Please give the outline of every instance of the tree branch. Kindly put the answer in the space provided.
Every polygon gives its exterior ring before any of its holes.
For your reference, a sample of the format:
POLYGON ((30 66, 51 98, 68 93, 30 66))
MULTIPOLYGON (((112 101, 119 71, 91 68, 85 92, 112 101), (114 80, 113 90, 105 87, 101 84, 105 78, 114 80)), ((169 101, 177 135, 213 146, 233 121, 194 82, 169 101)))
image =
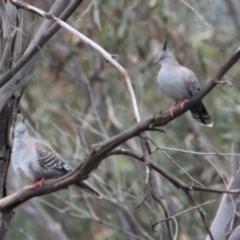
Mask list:
MULTIPOLYGON (((149 166, 157 172, 161 174, 163 176, 174 185, 177 189, 181 189, 185 191, 199 191, 208 192, 224 194, 223 193, 235 194, 240 193, 240 188, 228 190, 222 189, 218 189, 203 187, 191 186, 187 185, 184 183, 174 175, 173 175, 160 166, 150 161, 149 162, 149 166)), ((111 155, 125 155, 133 157, 136 159, 142 161, 140 162, 144 162, 143 156, 139 154, 134 153, 134 152, 124 149, 115 149, 109 153, 109 157, 111 155)))
POLYGON ((72 27, 70 25, 51 14, 41 10, 35 7, 20 1, 14 0, 10 0, 13 5, 17 7, 21 8, 39 15, 39 16, 55 21, 58 25, 67 30, 86 43, 96 50, 102 55, 103 55, 106 60, 119 70, 119 71, 123 76, 125 80, 130 96, 132 104, 134 114, 136 122, 140 122, 140 116, 138 107, 134 91, 131 82, 130 78, 125 68, 122 67, 118 62, 113 59, 115 58, 104 49, 92 40, 81 33, 72 27))
MULTIPOLYGON (((31 68, 35 61, 38 53, 42 46, 60 29, 59 25, 52 23, 48 21, 44 21, 38 31, 31 43, 21 58, 14 64, 12 68, 7 71, 1 76, 0 81, 0 111, 6 103, 12 96, 16 90, 20 87, 24 77, 31 68)), ((82 0, 76 0, 71 3, 64 2, 59 0, 55 2, 50 11, 58 15, 61 19, 66 20, 76 9, 79 4, 81 4, 82 0)))

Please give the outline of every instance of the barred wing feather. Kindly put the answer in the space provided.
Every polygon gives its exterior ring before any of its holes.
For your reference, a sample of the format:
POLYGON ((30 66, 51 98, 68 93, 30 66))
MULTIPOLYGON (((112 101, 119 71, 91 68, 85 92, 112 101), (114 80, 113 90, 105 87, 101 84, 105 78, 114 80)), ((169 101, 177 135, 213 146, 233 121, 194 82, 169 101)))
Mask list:
POLYGON ((47 144, 43 142, 38 141, 35 143, 37 154, 37 158, 40 165, 45 168, 50 169, 58 170, 64 173, 67 173, 71 171, 70 167, 66 164, 58 154, 47 144))

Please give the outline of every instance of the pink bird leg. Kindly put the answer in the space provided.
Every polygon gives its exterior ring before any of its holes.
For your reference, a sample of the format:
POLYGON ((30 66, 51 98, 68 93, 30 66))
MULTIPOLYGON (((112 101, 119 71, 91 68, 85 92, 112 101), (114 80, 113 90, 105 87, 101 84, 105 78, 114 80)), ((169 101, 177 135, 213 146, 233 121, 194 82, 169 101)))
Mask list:
MULTIPOLYGON (((171 116, 173 116, 173 113, 176 108, 176 106, 178 102, 174 102, 174 103, 166 112, 166 113, 170 113, 171 116)), ((182 110, 184 106, 187 102, 188 104, 188 99, 183 100, 180 104, 180 107, 182 110)))
POLYGON ((42 187, 42 184, 44 180, 44 178, 40 178, 42 179, 35 180, 32 185, 33 187, 38 186, 42 187))
POLYGON ((183 109, 184 106, 187 102, 188 104, 188 99, 183 100, 180 104, 180 108, 183 109))
POLYGON ((173 116, 173 112, 176 108, 177 102, 174 102, 172 106, 166 111, 166 113, 170 113, 171 116, 173 116))

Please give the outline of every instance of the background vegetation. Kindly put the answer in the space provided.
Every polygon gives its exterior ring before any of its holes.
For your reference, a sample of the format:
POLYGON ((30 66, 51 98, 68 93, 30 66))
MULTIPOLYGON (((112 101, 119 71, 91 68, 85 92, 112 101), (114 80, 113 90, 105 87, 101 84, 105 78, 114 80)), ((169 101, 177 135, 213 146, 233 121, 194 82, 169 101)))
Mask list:
MULTIPOLYGON (((239 47, 240 31, 237 27, 234 13, 230 11, 227 1, 188 1, 189 5, 185 1, 153 0, 146 1, 128 0, 117 1, 107 0, 99 1, 83 2, 67 22, 93 40, 109 52, 118 55, 118 62, 126 68, 132 80, 142 119, 167 109, 173 102, 162 93, 156 82, 156 77, 159 70, 159 66, 152 66, 165 40, 168 39, 169 47, 181 64, 194 70, 203 86, 220 67, 226 58, 239 47)), ((62 28, 41 51, 40 57, 25 79, 33 79, 27 89, 21 102, 22 112, 27 115, 29 129, 31 134, 48 142, 73 167, 82 162, 89 150, 91 144, 97 143, 126 129, 135 123, 130 100, 124 81, 117 70, 103 59, 101 55, 93 49, 77 39, 62 28)), ((80 191, 74 187, 52 194, 33 199, 51 216, 56 225, 65 235, 67 239, 138 239, 123 232, 130 232, 141 239, 157 239, 163 233, 163 239, 169 239, 164 224, 159 231, 153 231, 151 223, 164 218, 163 209, 148 197, 136 208, 145 195, 144 173, 136 160, 122 155, 105 159, 89 178, 91 183, 104 193, 104 198, 100 200, 80 191)), ((225 188, 224 181, 228 182, 230 175, 230 156, 200 155, 180 152, 171 148, 193 151, 229 153, 232 141, 239 141, 240 85, 238 77, 240 73, 239 64, 236 64, 224 78, 232 83, 232 87, 225 85, 218 85, 204 100, 215 125, 211 128, 199 126, 189 115, 183 115, 168 124, 164 129, 165 133, 147 133, 164 152, 158 150, 151 153, 151 159, 189 185, 198 184, 214 188, 225 188), (172 163, 164 153, 168 154, 181 168, 172 163), (191 179, 183 170, 192 176, 191 179)), ((36 207, 35 213, 28 213, 28 202, 17 209, 7 239, 50 239, 49 235, 44 233, 39 221, 47 225, 46 218, 40 216, 36 207)), ((158 174, 154 174, 157 192, 168 208, 170 216, 187 209, 193 205, 184 194, 158 174)), ((206 232, 198 213, 194 208, 178 216, 178 240, 197 239, 205 239, 206 232)), ((203 207, 210 225, 215 215, 221 195, 201 192, 197 192, 193 194, 200 204, 214 199, 203 207)), ((123 147, 141 152, 139 138, 127 142, 123 147)), ((31 4, 48 11, 53 1, 27 1, 31 4)), ((9 192, 13 191, 20 186, 10 169, 9 176, 9 192)), ((42 19, 28 12, 25 21, 32 21, 36 27, 41 23, 42 19)), ((232 1, 236 11, 240 9, 240 1, 232 1)), ((153 151, 156 146, 150 145, 153 151)))

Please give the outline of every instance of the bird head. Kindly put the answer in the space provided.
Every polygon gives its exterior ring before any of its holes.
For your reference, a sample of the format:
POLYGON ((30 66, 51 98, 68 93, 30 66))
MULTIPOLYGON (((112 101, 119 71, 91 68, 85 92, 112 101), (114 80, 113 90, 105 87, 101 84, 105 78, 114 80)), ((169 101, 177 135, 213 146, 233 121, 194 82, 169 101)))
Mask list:
POLYGON ((167 46, 167 39, 164 44, 162 49, 159 54, 156 61, 155 60, 154 64, 161 63, 159 64, 168 63, 177 63, 177 62, 173 55, 168 51, 167 46))
POLYGON ((25 123, 25 118, 19 123, 18 124, 15 128, 14 133, 14 137, 19 137, 27 134, 27 131, 25 123))

